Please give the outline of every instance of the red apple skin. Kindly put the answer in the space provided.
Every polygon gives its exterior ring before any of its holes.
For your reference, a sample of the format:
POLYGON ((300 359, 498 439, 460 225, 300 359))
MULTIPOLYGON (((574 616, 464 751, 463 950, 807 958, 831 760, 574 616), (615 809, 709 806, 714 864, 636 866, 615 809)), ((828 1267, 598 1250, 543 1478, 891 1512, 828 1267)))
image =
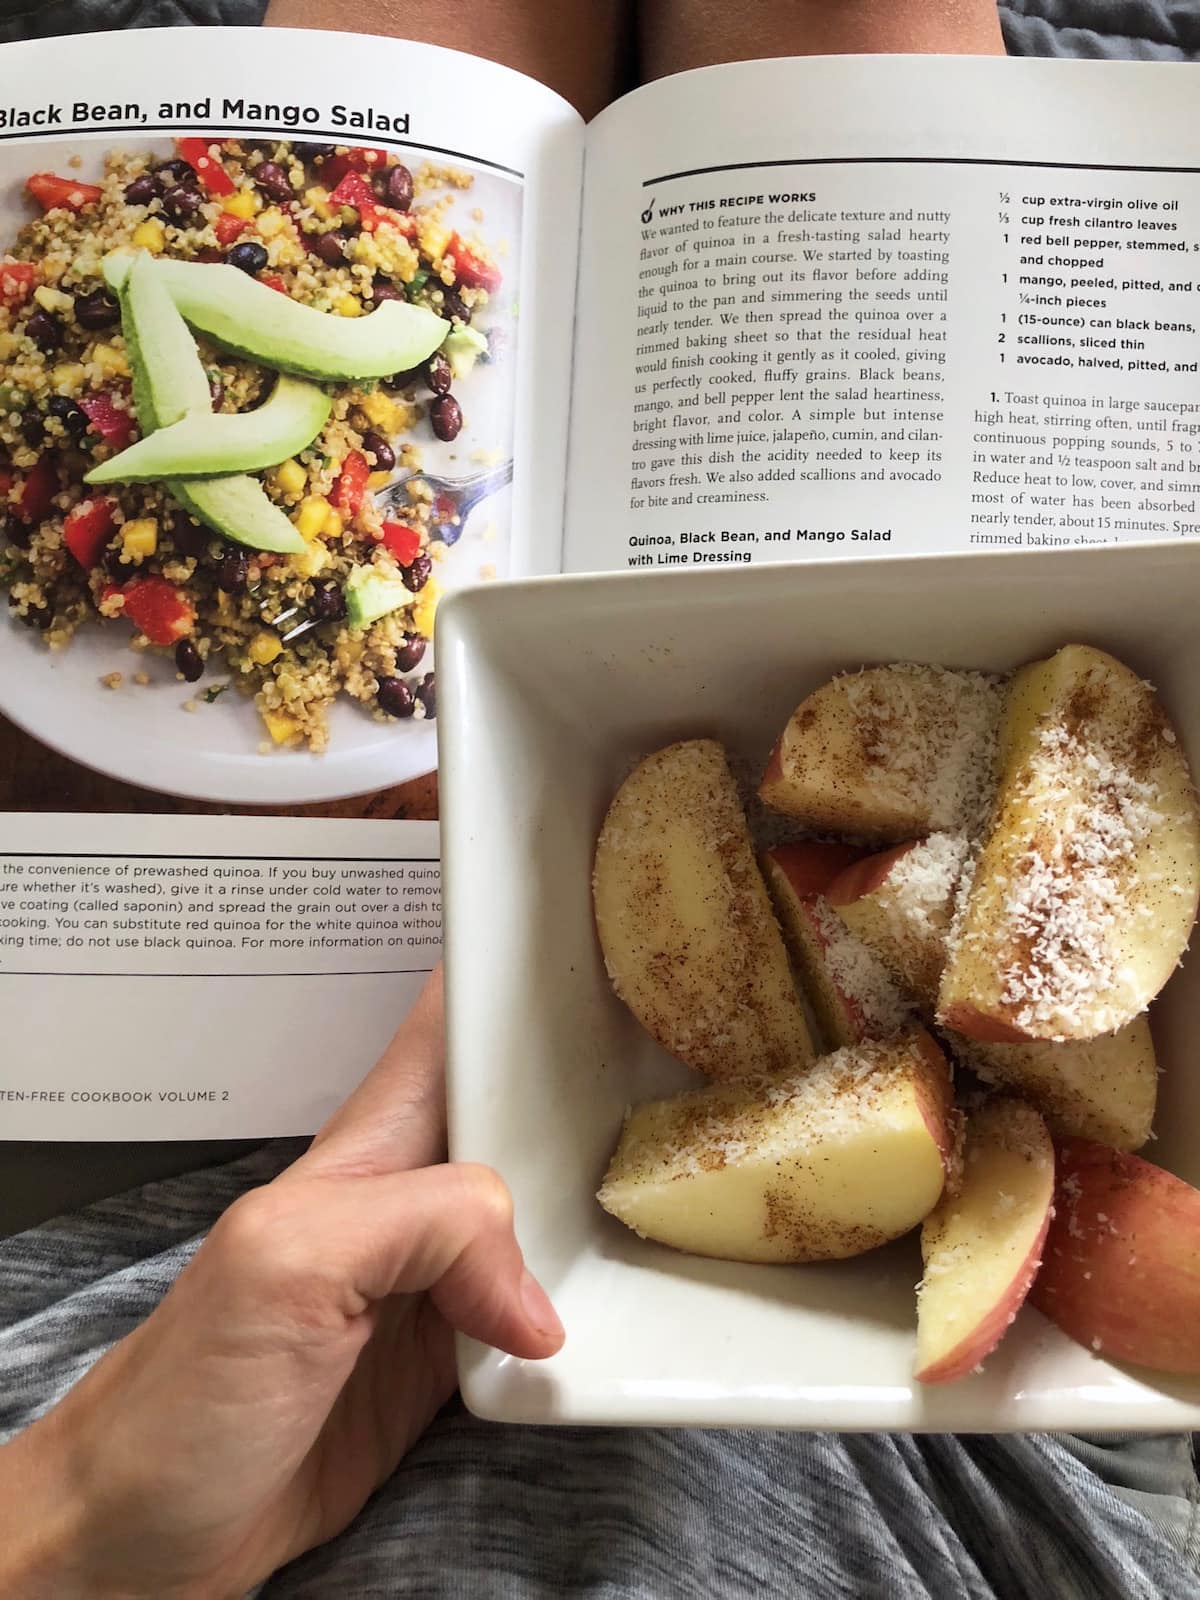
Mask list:
POLYGON ((1050 1224, 1050 1216, 1048 1212, 1036 1241, 1002 1297, 968 1335, 939 1361, 915 1374, 916 1380, 926 1385, 954 1382, 969 1374, 992 1353, 1006 1333, 1013 1317, 1023 1304, 1038 1273, 1050 1224))
POLYGON ((874 891, 885 882, 895 864, 920 843, 913 840, 865 857, 860 854, 859 859, 847 866, 823 892, 830 903, 836 906, 850 905, 874 891))
POLYGON ((765 791, 771 786, 777 784, 782 778, 782 763, 781 754, 783 739, 782 733, 774 745, 769 758, 760 785, 759 792, 761 797, 766 800, 767 796, 765 791))
POLYGON ((942 1025, 961 1034, 966 1038, 986 1043, 1029 1043, 1037 1038, 981 1011, 970 1002, 959 1002, 938 1013, 937 1019, 942 1025))
POLYGON ((953 1105, 953 1088, 951 1063, 931 1035, 923 1028, 915 1028, 910 1038, 932 1070, 936 1089, 932 1097, 921 1086, 917 1089, 917 1099, 926 1125, 939 1150, 948 1179, 953 1177, 961 1159, 962 1118, 953 1105))
POLYGON ((804 898, 827 894, 830 885, 861 859, 864 853, 860 848, 838 842, 805 840, 776 847, 768 853, 771 860, 777 864, 798 896, 804 898))
POLYGON ((1200 1190, 1133 1154, 1086 1140, 1066 1139, 1057 1143, 1058 1173, 1054 1219, 1048 1233, 1041 1270, 1031 1290, 1030 1301, 1069 1336, 1104 1357, 1175 1373, 1200 1374, 1200 1190))
POLYGON ((830 880, 840 869, 845 851, 851 847, 805 840, 796 845, 778 847, 764 856, 764 874, 795 964, 829 1051, 860 1043, 869 1034, 862 1008, 855 998, 838 988, 827 975, 826 953, 829 943, 813 905, 820 891, 808 885, 830 880))

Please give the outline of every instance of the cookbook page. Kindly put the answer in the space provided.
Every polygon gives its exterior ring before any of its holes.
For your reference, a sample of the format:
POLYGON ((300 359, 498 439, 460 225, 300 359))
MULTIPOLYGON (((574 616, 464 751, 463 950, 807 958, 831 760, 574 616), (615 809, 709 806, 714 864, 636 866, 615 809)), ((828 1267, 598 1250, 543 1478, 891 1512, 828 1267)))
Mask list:
POLYGON ((589 129, 565 564, 569 570, 731 564, 814 556, 1064 546, 1200 534, 1200 102, 1186 67, 1065 61, 864 57, 752 62, 684 74, 644 89, 607 110, 589 129))
POLYGON ((57 40, 0 49, 0 583, 8 599, 0 626, 0 1137, 74 1139, 250 1137, 311 1131, 371 1064, 440 954, 434 623, 439 596, 458 586, 559 565, 582 141, 582 121, 557 95, 509 70, 437 48, 322 33, 187 28, 57 40))

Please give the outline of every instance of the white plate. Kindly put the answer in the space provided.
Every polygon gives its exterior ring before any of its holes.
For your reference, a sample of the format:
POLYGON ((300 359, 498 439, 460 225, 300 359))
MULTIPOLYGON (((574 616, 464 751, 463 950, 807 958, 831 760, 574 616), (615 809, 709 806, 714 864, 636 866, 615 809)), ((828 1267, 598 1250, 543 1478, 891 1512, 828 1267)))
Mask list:
MULTIPOLYGON (((239 804, 288 805, 335 799, 398 785, 432 770, 436 764, 436 728, 420 721, 379 723, 358 703, 342 699, 329 713, 330 747, 320 755, 285 749, 259 752, 267 734, 251 702, 231 689, 209 706, 200 698, 208 687, 229 677, 218 670, 192 686, 177 680, 171 660, 152 653, 134 655, 127 647, 129 628, 88 623, 66 651, 52 654, 24 627, 0 614, 0 709, 24 730, 69 758, 121 780, 189 798, 239 804), (120 690, 107 689, 100 680, 116 670, 124 676, 120 690), (152 678, 149 688, 132 683, 133 674, 142 669, 152 678), (189 701, 199 702, 193 715, 181 709, 189 701)), ((453 445, 422 439, 422 464, 431 473, 460 477, 480 470, 471 453, 481 448, 511 455, 512 353, 501 367, 478 366, 472 374, 466 427, 453 445)), ((26 176, 33 171, 54 169, 86 180, 99 175, 111 141, 103 137, 0 145, 0 256, 9 248, 20 228, 35 214, 23 189, 26 176), (79 168, 66 166, 74 154, 82 158, 79 168)), ((476 580, 484 564, 505 565, 512 489, 505 489, 477 508, 437 576, 446 591, 476 580), (501 531, 500 538, 487 535, 489 523, 501 531)), ((478 171, 474 189, 454 195, 452 213, 468 233, 475 229, 468 212, 483 204, 490 230, 513 241, 505 277, 516 283, 521 190, 506 180, 478 171)), ((165 156, 174 153, 170 142, 151 138, 136 148, 165 156)), ((420 671, 434 668, 431 648, 420 671)), ((116 145, 134 151, 127 135, 116 145)))
MULTIPOLYGON (((1027 1307, 982 1374, 928 1392, 913 1384, 915 1238, 849 1263, 791 1268, 725 1264, 684 1256, 639 1240, 600 1210, 593 1197, 628 1105, 690 1076, 660 1053, 610 993, 593 933, 589 880, 594 837, 615 786, 633 758, 676 738, 711 734, 758 763, 797 701, 837 668, 900 658, 1003 670, 1077 638, 1109 648, 1157 683, 1195 764, 1200 756, 1200 637, 1194 624, 1200 550, 1183 544, 1078 551, 797 564, 719 573, 639 574, 522 583, 456 597, 439 617, 442 802, 452 1156, 495 1165, 514 1191, 518 1233, 532 1268, 553 1295, 569 1334, 563 1352, 547 1363, 526 1363, 462 1341, 459 1364, 466 1401, 477 1414, 513 1421, 951 1430, 1200 1428, 1200 1382, 1116 1367, 1084 1350, 1027 1307)), ((1200 1075, 1193 1070, 1200 1013, 1200 968, 1193 957, 1155 1006, 1155 1031, 1165 1069, 1152 1160, 1200 1183, 1200 1075)))

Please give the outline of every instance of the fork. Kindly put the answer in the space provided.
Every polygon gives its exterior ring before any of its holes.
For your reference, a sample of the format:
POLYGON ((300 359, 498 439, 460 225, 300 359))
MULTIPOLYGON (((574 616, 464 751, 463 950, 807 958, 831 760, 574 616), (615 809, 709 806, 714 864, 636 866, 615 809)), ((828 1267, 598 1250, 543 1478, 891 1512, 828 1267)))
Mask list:
MULTIPOLYGON (((414 504, 408 486, 418 483, 427 485, 432 494, 433 526, 438 538, 448 546, 458 541, 471 513, 482 501, 509 484, 513 477, 513 463, 511 459, 496 467, 484 469, 464 477, 450 478, 414 470, 388 484, 374 495, 376 504, 385 514, 408 510, 414 504)), ((291 642, 321 624, 322 619, 309 617, 300 605, 295 605, 271 618, 267 618, 265 602, 259 609, 264 621, 277 630, 292 617, 298 618, 294 626, 280 636, 283 643, 291 642)))
POLYGON ((408 509, 414 503, 409 488, 416 484, 425 484, 432 493, 433 521, 440 531, 438 535, 447 546, 457 542, 470 514, 480 502, 511 482, 513 477, 513 462, 509 460, 497 467, 483 469, 466 477, 448 478, 419 471, 410 472, 390 483, 376 494, 376 503, 384 512, 408 509))

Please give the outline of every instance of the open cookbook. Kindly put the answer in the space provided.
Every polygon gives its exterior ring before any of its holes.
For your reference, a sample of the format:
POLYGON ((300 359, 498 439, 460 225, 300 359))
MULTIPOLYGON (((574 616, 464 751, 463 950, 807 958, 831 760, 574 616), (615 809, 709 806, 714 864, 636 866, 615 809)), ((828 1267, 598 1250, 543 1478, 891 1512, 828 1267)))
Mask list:
MULTIPOLYGON (((1185 539, 1200 534, 1200 114, 1186 71, 1161 65, 897 57, 760 61, 683 74, 629 94, 588 125, 544 86, 473 57, 381 38, 195 28, 4 46, 0 135, 0 817, 0 1138, 82 1139, 246 1137, 309 1132, 370 1066, 441 952, 434 617, 454 589, 531 574, 1185 539)), ((738 639, 716 635, 715 669, 737 673, 738 639)))

